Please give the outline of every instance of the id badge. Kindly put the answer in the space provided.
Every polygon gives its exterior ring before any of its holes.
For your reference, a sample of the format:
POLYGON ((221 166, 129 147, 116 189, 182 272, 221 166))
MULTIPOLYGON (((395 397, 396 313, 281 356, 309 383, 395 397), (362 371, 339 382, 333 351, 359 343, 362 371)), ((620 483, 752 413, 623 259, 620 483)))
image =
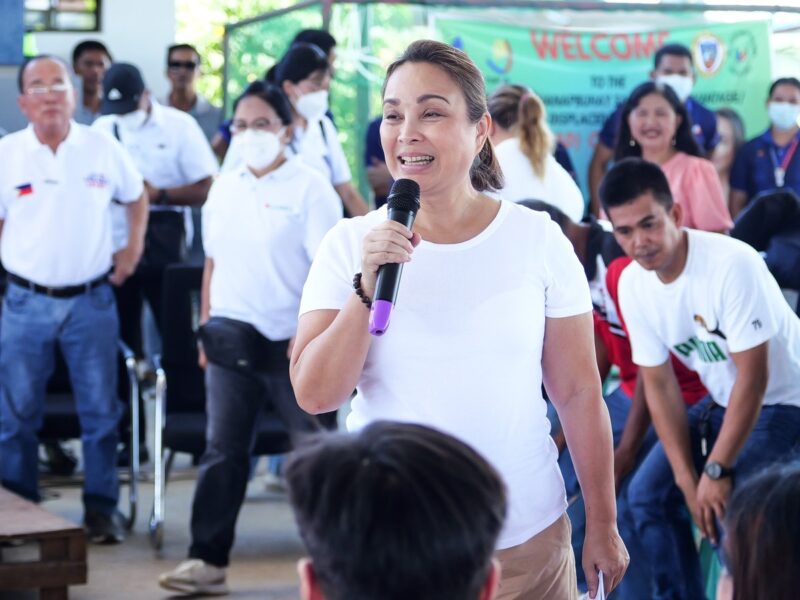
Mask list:
POLYGON ((782 167, 778 167, 774 169, 774 176, 776 187, 780 188, 784 187, 785 179, 785 171, 782 167))

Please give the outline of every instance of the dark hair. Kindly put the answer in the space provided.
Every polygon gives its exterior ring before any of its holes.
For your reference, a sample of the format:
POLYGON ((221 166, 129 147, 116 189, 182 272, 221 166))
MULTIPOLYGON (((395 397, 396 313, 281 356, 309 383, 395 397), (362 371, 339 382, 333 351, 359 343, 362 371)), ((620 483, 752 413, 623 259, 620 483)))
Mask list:
POLYGON ((106 46, 101 42, 97 40, 84 40, 77 44, 72 51, 72 61, 73 65, 76 64, 82 54, 88 51, 101 51, 108 57, 109 61, 113 61, 112 57, 106 46))
MULTIPOLYGON (((26 58, 20 66, 18 70, 17 77, 18 90, 21 94, 23 91, 23 83, 24 73, 28 66, 32 63, 39 60, 51 60, 62 65, 66 71, 68 76, 72 73, 70 66, 61 58, 57 56, 49 54, 40 54, 26 58)), ((69 83, 69 76, 67 81, 69 83)))
POLYGON ((251 97, 257 97, 274 109, 284 126, 289 126, 292 122, 292 115, 291 106, 288 99, 279 87, 271 83, 259 80, 250 83, 244 91, 235 101, 233 105, 233 112, 235 113, 237 106, 244 98, 251 97))
POLYGON ((200 54, 194 46, 189 44, 183 43, 173 44, 168 47, 166 56, 167 64, 170 61, 171 55, 174 51, 183 50, 187 50, 193 52, 198 59, 198 63, 201 59, 200 54))
POLYGON ((628 121, 630 114, 636 109, 643 98, 652 94, 658 94, 665 99, 679 118, 680 122, 677 127, 674 139, 674 145, 677 150, 693 156, 702 156, 696 141, 692 133, 692 123, 691 118, 686 108, 669 85, 664 85, 651 80, 636 87, 631 93, 621 111, 615 150, 615 160, 632 156, 641 156, 641 148, 633 139, 628 121))
POLYGON ((494 122, 504 129, 508 130, 516 126, 521 151, 527 158, 535 174, 540 178, 544 178, 547 158, 553 153, 555 138, 547 123, 547 115, 545 105, 536 94, 527 88, 519 85, 503 85, 498 88, 488 97, 488 110, 494 122))
POLYGON ((774 81, 769 88, 768 99, 771 98, 774 91, 778 86, 783 85, 790 85, 800 90, 800 80, 794 77, 782 77, 774 81))
MULTIPOLYGON (((466 102, 468 119, 472 123, 476 123, 488 112, 484 79, 480 71, 466 53, 446 44, 432 40, 419 40, 410 44, 401 56, 388 67, 382 90, 382 98, 385 94, 386 86, 393 73, 405 63, 426 63, 438 67, 452 79, 460 88, 466 102)), ((486 140, 470 170, 470 177, 473 186, 477 191, 496 190, 503 188, 503 176, 491 142, 487 136, 486 140)))
POLYGON ((734 110, 725 106, 715 111, 715 113, 718 117, 722 117, 730 122, 733 130, 734 144, 733 152, 734 156, 745 142, 745 133, 743 121, 738 113, 734 110))
POLYGON ((322 29, 305 29, 297 33, 294 38, 291 44, 298 43, 306 43, 315 45, 321 49, 326 56, 329 56, 331 51, 337 44, 336 40, 329 32, 322 29))
POLYGON ((330 69, 325 53, 316 45, 307 43, 297 43, 291 46, 275 67, 274 76, 274 83, 281 85, 287 80, 295 84, 307 78, 317 71, 330 69))
POLYGON ((654 69, 658 69, 660 63, 664 56, 678 56, 687 58, 693 67, 693 59, 691 51, 685 45, 677 43, 671 43, 663 46, 655 53, 654 60, 654 69))
POLYGON ((568 224, 572 222, 569 216, 555 206, 547 202, 540 200, 527 199, 516 202, 521 205, 533 210, 547 213, 550 217, 559 227, 564 232, 568 224))
POLYGON ((285 471, 291 505, 322 590, 327 600, 476 600, 488 576, 495 544, 506 514, 505 488, 499 475, 474 449, 446 434, 422 425, 381 422, 371 424, 357 435, 325 434, 300 447, 290 459, 285 471))
POLYGON ((607 214, 611 208, 630 203, 646 193, 651 193, 655 200, 667 210, 672 208, 673 200, 668 181, 665 174, 658 165, 637 157, 630 157, 616 162, 603 178, 600 185, 599 194, 603 208, 607 214))
POLYGON ((728 567, 733 579, 733 600, 765 599, 776 600, 792 600, 797 598, 797 572, 800 567, 800 464, 796 461, 789 464, 779 464, 751 477, 734 490, 725 517, 726 542, 725 547, 728 567))

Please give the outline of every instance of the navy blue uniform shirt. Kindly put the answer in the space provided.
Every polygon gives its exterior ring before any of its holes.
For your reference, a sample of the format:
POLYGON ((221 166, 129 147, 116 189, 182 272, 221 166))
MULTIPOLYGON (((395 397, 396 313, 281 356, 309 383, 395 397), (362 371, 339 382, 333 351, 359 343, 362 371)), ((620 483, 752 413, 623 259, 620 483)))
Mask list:
MULTIPOLYGON (((731 170, 730 181, 731 189, 747 193, 748 202, 759 193, 779 187, 775 177, 775 168, 781 165, 786 158, 792 143, 779 148, 774 141, 770 129, 747 142, 738 152, 731 170)), ((786 166, 784 178, 784 187, 789 188, 800 195, 800 147, 798 147, 786 166)), ((800 139, 799 131, 794 140, 800 139)))
MULTIPOLYGON (((692 120, 692 132, 702 152, 708 154, 719 142, 716 115, 710 110, 696 100, 690 98, 684 103, 692 120)), ((614 150, 622 110, 625 104, 620 104, 604 123, 599 135, 599 141, 609 148, 614 150)))

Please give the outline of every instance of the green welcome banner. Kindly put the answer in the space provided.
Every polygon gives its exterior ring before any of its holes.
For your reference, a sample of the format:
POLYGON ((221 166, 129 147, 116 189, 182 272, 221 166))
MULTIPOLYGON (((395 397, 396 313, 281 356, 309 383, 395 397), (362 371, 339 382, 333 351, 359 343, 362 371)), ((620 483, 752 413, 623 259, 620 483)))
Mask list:
POLYGON ((748 138, 758 133, 768 125, 765 103, 771 76, 769 28, 767 21, 740 22, 733 24, 713 24, 665 30, 582 32, 524 27, 441 16, 435 19, 434 25, 438 38, 466 51, 484 73, 489 92, 505 83, 526 85, 535 91, 546 104, 551 127, 568 149, 577 169, 581 185, 586 190, 587 168, 598 133, 605 119, 651 71, 655 52, 666 43, 679 42, 690 48, 693 54, 697 78, 692 95, 711 108, 731 107, 744 119, 748 138))

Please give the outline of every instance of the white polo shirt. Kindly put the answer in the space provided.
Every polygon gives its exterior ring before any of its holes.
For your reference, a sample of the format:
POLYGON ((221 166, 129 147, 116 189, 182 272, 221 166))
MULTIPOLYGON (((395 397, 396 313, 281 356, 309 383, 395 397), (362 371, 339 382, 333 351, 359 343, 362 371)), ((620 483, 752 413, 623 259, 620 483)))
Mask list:
MULTIPOLYGON (((191 184, 216 174, 218 170, 218 163, 201 128, 192 116, 180 110, 160 105, 153 99, 149 116, 141 128, 133 131, 118 126, 119 140, 130 154, 144 179, 157 188, 172 188, 191 184)), ((186 231, 188 245, 192 236, 190 213, 189 207, 175 206, 151 206, 151 211, 175 211, 187 214, 186 231)), ((113 135, 118 116, 106 115, 97 119, 92 126, 113 135)), ((123 211, 114 210, 115 232, 126 232, 125 215, 123 211)))
POLYGON ((341 201, 329 182, 319 173, 304 163, 300 157, 294 157, 272 172, 258 179, 245 167, 220 175, 213 185, 203 209, 203 241, 206 255, 215 262, 210 287, 210 314, 239 320, 251 324, 270 340, 290 339, 295 334, 302 291, 313 257, 324 235, 342 216, 341 201))
MULTIPOLYGON (((302 156, 306 164, 323 174, 334 186, 348 182, 353 178, 334 124, 326 115, 317 123, 312 123, 304 130, 295 127, 291 146, 286 149, 287 157, 297 155, 302 156)), ((232 143, 223 161, 222 172, 236 169, 243 163, 237 149, 236 145, 232 143)))
POLYGON ((8 271, 42 285, 63 286, 80 284, 96 278, 109 270, 112 263, 111 221, 109 208, 112 199, 126 203, 137 200, 143 191, 142 178, 129 156, 118 142, 99 131, 71 122, 68 136, 59 146, 55 154, 36 137, 32 126, 0 139, 0 217, 4 222, 0 244, 0 259, 8 271))

